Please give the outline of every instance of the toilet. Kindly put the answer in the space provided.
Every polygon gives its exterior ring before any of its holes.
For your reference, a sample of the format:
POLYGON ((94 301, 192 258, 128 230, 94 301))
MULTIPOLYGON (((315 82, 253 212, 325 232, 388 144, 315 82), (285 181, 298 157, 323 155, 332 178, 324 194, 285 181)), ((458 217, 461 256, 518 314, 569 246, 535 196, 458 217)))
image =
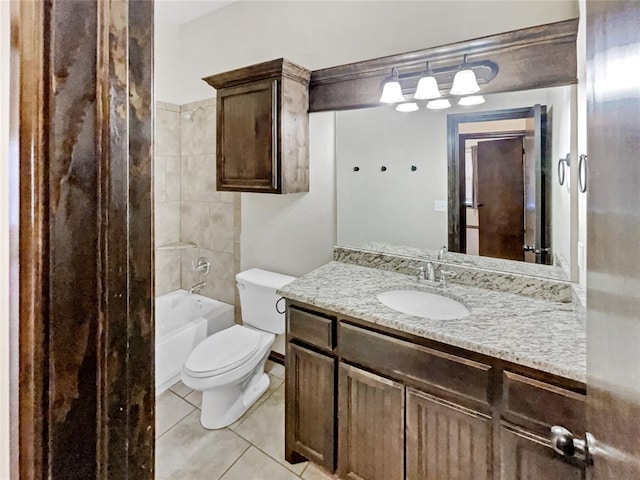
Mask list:
POLYGON ((285 319, 283 313, 278 313, 276 303, 280 297, 276 295, 276 290, 293 281, 294 277, 254 268, 237 274, 236 279, 239 292, 243 325, 236 325, 209 336, 195 347, 183 365, 182 382, 188 387, 202 392, 201 423, 205 429, 219 429, 230 425, 243 415, 260 397, 268 389, 270 381, 268 376, 264 371, 264 366, 277 334, 285 333, 285 319))

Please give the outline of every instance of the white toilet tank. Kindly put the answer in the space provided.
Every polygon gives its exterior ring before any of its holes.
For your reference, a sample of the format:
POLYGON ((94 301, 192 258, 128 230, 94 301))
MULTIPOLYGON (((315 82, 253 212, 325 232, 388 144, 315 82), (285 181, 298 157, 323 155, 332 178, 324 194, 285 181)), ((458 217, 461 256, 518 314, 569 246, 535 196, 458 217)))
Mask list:
MULTIPOLYGON (((281 334, 285 332, 285 316, 276 310, 276 303, 281 297, 276 294, 276 290, 293 281, 294 277, 255 268, 237 273, 236 278, 240 299, 242 318, 243 324, 252 326, 258 329, 276 334, 281 334)), ((284 311, 284 301, 280 301, 278 307, 280 311, 284 311)))

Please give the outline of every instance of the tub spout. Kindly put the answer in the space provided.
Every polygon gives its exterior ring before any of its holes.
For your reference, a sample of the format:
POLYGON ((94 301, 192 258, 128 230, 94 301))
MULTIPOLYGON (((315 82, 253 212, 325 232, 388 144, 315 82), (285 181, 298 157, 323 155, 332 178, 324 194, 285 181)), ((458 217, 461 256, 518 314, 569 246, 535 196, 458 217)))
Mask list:
POLYGON ((199 291, 207 285, 207 283, 203 281, 201 281, 191 286, 189 290, 189 294, 198 293, 199 293, 199 291))

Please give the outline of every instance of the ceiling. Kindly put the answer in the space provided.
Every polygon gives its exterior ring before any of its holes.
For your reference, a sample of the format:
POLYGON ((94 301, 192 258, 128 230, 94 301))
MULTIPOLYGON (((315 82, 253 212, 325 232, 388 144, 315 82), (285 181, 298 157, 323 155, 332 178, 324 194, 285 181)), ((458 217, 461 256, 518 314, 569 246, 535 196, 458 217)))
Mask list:
POLYGON ((155 12, 156 20, 163 23, 182 24, 203 16, 232 3, 237 0, 155 0, 155 12))

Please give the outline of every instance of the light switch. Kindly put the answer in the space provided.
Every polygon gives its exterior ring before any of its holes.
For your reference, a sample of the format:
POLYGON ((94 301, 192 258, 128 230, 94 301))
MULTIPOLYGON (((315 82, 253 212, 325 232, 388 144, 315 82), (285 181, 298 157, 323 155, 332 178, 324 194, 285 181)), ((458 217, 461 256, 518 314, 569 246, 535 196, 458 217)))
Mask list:
POLYGON ((434 203, 434 211, 437 212, 447 212, 447 200, 435 200, 434 203))

